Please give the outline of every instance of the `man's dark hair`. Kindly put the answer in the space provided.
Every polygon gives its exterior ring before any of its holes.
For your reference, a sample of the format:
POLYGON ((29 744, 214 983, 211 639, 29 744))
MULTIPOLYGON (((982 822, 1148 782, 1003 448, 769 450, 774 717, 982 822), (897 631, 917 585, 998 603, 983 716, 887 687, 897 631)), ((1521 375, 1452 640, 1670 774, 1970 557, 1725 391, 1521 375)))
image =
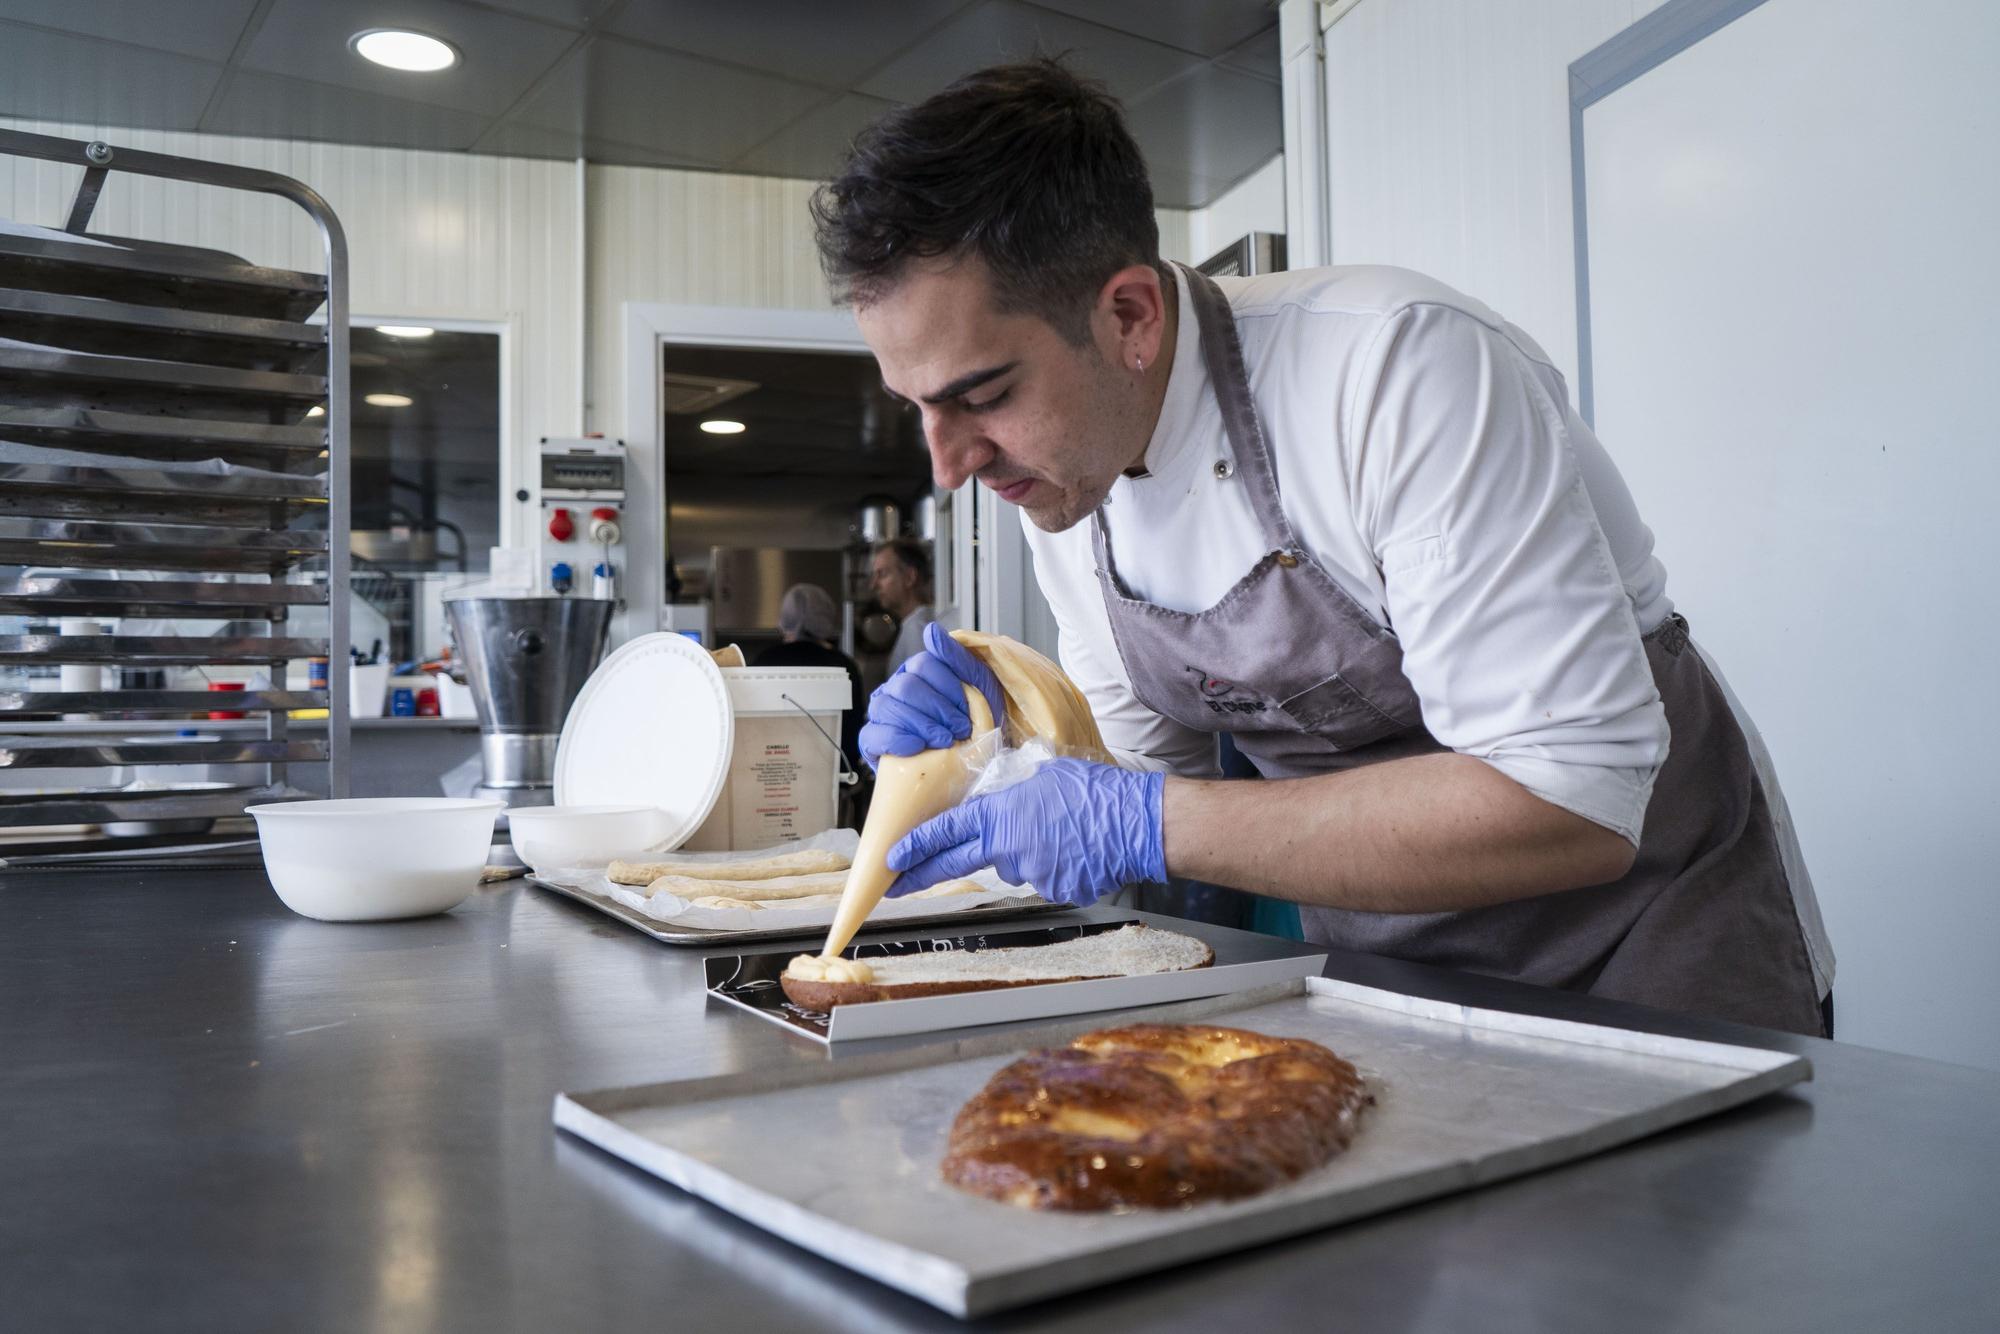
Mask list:
POLYGON ((925 592, 927 601, 932 583, 932 559, 928 543, 912 538, 895 538, 879 542, 870 554, 889 552, 918 578, 920 589, 925 592))
POLYGON ((1089 313, 1102 284, 1122 267, 1148 263, 1170 278, 1160 259, 1157 222, 1145 163, 1116 102, 1101 86, 1079 77, 1051 58, 976 71, 918 105, 892 110, 858 136, 840 175, 816 191, 811 206, 821 259, 837 300, 867 306, 892 287, 912 260, 976 253, 990 269, 1000 310, 1038 315, 1075 346, 1087 343, 1089 313))

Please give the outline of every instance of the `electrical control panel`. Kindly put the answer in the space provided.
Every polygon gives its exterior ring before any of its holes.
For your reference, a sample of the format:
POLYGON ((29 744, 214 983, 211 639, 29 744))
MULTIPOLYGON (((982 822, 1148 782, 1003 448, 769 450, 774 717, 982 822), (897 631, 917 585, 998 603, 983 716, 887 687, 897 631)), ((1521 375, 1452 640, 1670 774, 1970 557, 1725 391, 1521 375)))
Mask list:
POLYGON ((626 453, 622 440, 543 437, 540 448, 540 531, 539 591, 552 595, 606 598, 623 603, 622 572, 628 567, 622 527, 626 498, 626 453))

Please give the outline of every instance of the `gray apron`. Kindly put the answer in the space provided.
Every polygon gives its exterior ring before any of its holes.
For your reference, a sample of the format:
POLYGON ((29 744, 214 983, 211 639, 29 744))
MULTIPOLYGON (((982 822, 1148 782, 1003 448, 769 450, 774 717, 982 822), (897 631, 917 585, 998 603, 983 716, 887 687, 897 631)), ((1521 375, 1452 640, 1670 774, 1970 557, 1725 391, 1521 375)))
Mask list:
MULTIPOLYGON (((1773 823, 1747 744, 1723 693, 1689 643, 1686 621, 1674 614, 1643 641, 1671 730, 1672 746, 1652 793, 1635 864, 1620 881, 1461 912, 1390 914, 1301 906, 1304 934, 1314 942, 1811 1035, 1823 1034, 1819 999, 1773 823)), ((1256 413, 1232 311, 1220 289, 1202 273, 1186 271, 1201 343, 1237 469, 1263 532, 1267 553, 1212 608, 1188 614, 1131 598, 1117 575, 1101 510, 1092 517, 1094 551, 1113 636, 1137 697, 1151 710, 1201 731, 1225 732, 1265 778, 1300 777, 1444 750, 1426 731, 1396 636, 1357 603, 1308 553, 1282 509, 1274 467, 1256 413)))

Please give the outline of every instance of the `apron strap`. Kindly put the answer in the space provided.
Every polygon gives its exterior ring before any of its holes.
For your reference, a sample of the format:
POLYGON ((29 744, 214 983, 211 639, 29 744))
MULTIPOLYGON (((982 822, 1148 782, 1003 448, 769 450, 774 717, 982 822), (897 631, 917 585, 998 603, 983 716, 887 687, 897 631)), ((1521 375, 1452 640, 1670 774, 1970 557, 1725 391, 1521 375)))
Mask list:
MULTIPOLYGON (((1249 500, 1269 550, 1295 556, 1303 547, 1281 505, 1274 464, 1256 410, 1235 318, 1225 295, 1211 278, 1197 270, 1176 264, 1186 277, 1204 359, 1236 465, 1242 469, 1249 500)), ((1130 596, 1118 579, 1101 506, 1092 513, 1092 543, 1096 565, 1121 596, 1130 596)))
POLYGON ((1178 264, 1187 279, 1200 334, 1200 345, 1237 467, 1243 470, 1248 497, 1270 549, 1297 554, 1302 545, 1281 505, 1274 463, 1257 414, 1235 318, 1224 293, 1208 275, 1178 264))

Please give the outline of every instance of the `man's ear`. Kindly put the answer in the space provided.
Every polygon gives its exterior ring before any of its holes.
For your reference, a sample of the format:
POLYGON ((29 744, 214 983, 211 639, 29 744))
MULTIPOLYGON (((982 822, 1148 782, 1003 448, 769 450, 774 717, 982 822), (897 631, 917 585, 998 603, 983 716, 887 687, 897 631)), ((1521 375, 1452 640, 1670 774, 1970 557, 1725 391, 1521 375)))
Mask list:
POLYGON ((1150 264, 1133 264, 1111 275, 1099 291, 1093 323, 1108 357, 1128 371, 1156 363, 1165 332, 1166 308, 1161 274, 1150 264))

